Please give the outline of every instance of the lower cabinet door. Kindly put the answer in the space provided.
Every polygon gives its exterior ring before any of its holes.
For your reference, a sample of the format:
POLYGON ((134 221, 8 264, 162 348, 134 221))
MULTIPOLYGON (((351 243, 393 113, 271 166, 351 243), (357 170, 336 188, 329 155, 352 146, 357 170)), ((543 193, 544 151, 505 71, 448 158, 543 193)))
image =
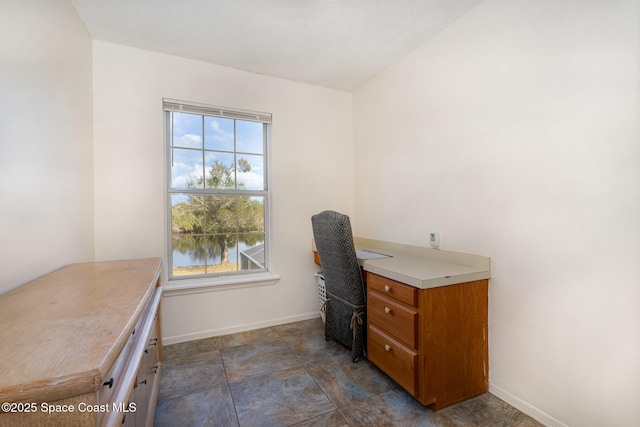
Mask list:
POLYGON ((368 359, 388 375, 402 387, 414 396, 417 396, 417 361, 418 357, 417 352, 405 346, 385 333, 374 325, 370 325, 368 333, 368 359))

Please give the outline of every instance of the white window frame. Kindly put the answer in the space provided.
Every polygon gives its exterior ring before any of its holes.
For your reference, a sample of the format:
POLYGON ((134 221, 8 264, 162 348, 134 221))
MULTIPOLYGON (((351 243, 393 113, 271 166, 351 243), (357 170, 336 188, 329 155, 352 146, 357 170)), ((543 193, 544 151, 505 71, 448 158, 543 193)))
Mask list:
POLYGON ((268 113, 258 112, 220 107, 165 98, 163 102, 163 110, 165 157, 165 181, 166 229, 167 277, 169 282, 165 287, 164 293, 172 295, 242 287, 274 284, 280 277, 272 272, 272 259, 271 192, 271 132, 272 116, 268 113), (173 276, 173 260, 171 212, 171 194, 191 192, 201 194, 221 194, 232 195, 236 194, 257 195, 264 197, 264 240, 265 260, 264 269, 256 270, 243 270, 214 274, 193 275, 185 276, 173 276), (171 112, 187 113, 239 120, 259 122, 265 124, 264 141, 264 151, 263 155, 265 172, 264 177, 264 187, 263 191, 245 190, 196 190, 174 189, 171 185, 172 134, 171 129, 171 112))

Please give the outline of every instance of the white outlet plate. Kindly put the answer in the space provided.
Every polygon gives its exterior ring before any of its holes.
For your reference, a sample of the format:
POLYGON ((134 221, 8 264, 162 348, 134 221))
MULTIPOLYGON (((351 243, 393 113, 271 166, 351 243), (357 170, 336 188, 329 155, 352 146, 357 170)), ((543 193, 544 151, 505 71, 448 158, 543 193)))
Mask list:
POLYGON ((437 232, 430 232, 429 235, 429 240, 431 247, 436 249, 440 247, 440 234, 437 232))

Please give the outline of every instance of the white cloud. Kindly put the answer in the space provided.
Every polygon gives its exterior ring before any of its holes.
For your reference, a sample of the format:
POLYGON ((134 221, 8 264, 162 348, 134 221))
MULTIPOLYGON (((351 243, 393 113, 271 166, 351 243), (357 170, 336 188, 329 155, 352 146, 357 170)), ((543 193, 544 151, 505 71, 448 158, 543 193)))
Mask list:
MULTIPOLYGON (((233 131, 227 131, 221 127, 219 121, 215 120, 211 120, 209 126, 210 130, 214 133, 210 136, 215 140, 228 142, 229 141, 233 141, 234 136, 233 131)), ((209 135, 206 136, 209 138, 209 135)))
POLYGON ((264 189, 264 180, 262 175, 254 172, 253 170, 248 172, 238 172, 237 175, 238 179, 238 183, 244 183, 244 189, 251 190, 260 190, 264 189))
POLYGON ((171 170, 172 176, 172 184, 171 184, 173 188, 188 188, 188 182, 196 182, 202 178, 202 166, 198 165, 174 162, 173 166, 171 170))
POLYGON ((202 145, 202 138, 200 135, 190 134, 186 134, 178 138, 174 138, 173 144, 176 146, 194 148, 200 148, 202 145))

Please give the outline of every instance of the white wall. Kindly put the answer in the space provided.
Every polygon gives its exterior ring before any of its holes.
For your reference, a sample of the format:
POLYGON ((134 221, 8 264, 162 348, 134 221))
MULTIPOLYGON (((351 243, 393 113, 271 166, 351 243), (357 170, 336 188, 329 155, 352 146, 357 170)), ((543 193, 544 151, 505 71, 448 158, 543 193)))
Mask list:
POLYGON ((1 0, 0 5, 0 193, 2 200, 0 207, 0 261, 0 295, 66 264, 93 259, 92 87, 91 38, 68 0, 38 0, 18 1, 1 0))
POLYGON ((427 232, 440 231, 443 249, 487 255, 492 257, 492 279, 490 283, 490 391, 531 411, 546 422, 579 426, 636 426, 640 415, 640 92, 640 9, 638 1, 487 0, 360 89, 354 94, 355 180, 356 235, 428 246, 427 232))
POLYGON ((352 94, 239 71, 233 69, 98 41, 94 41, 95 211, 96 259, 160 256, 165 257, 164 152, 162 109, 162 97, 228 107, 273 113, 272 150, 273 185, 273 245, 274 271, 282 277, 276 285, 167 297, 163 299, 163 333, 166 343, 317 316, 318 300, 311 251, 311 215, 327 208, 353 212, 353 165, 352 94))

